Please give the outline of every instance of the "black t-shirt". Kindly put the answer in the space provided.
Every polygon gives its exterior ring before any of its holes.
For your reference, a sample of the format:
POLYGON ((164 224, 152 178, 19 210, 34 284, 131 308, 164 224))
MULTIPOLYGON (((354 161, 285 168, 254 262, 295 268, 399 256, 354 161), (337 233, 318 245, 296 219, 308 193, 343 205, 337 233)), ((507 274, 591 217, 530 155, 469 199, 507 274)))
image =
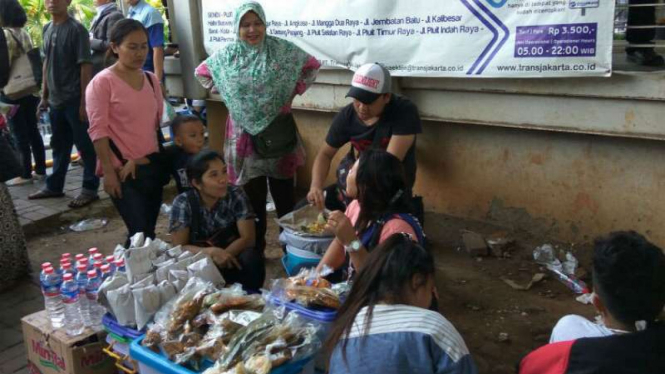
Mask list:
MULTIPOLYGON (((327 144, 334 148, 340 148, 350 142, 358 153, 374 146, 386 150, 392 135, 414 135, 422 132, 421 122, 417 108, 412 102, 404 97, 393 94, 391 99, 385 108, 379 120, 372 126, 365 125, 357 116, 352 104, 346 105, 335 117, 326 137, 327 144), (378 131, 381 138, 374 141, 378 131)), ((412 188, 415 181, 416 172, 415 141, 407 152, 403 161, 408 186, 412 188)))
POLYGON ((47 82, 49 93, 49 102, 53 107, 60 108, 71 100, 80 98, 82 94, 80 84, 80 64, 91 63, 91 56, 89 34, 85 27, 70 16, 64 23, 56 25, 51 22, 44 27, 43 34, 43 46, 42 54, 47 65, 46 74, 44 78, 47 82))
POLYGON ((186 174, 186 168, 189 161, 193 156, 183 151, 180 147, 174 145, 164 149, 162 152, 150 154, 147 157, 150 161, 159 163, 168 170, 176 182, 178 193, 183 193, 190 189, 191 187, 186 174))

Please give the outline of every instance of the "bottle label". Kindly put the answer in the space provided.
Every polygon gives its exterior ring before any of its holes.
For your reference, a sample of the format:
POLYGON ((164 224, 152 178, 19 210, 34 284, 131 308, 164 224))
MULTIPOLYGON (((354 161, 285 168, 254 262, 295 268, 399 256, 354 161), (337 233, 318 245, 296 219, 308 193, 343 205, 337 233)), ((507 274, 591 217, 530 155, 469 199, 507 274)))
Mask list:
POLYGON ((42 292, 44 296, 51 297, 58 296, 61 294, 59 285, 46 285, 42 284, 42 292))
POLYGON ((76 303, 79 299, 79 294, 78 290, 68 291, 70 290, 62 292, 62 297, 63 303, 67 304, 71 304, 76 303))

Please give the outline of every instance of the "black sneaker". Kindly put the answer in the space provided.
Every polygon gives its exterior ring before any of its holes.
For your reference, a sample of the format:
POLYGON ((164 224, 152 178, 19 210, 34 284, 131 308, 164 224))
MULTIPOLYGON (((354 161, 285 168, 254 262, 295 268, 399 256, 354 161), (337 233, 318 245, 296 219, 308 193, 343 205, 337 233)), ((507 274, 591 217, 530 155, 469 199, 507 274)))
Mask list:
POLYGON ((627 51, 627 57, 628 61, 641 65, 645 66, 658 67, 665 65, 665 60, 662 56, 658 54, 652 49, 641 49, 637 50, 627 51))

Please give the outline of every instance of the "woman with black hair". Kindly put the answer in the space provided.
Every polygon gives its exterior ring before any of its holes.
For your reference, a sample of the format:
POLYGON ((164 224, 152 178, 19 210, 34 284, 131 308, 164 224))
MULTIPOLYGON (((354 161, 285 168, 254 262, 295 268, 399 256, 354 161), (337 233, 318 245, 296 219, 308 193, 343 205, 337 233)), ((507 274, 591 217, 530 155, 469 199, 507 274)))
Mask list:
MULTIPOLYGON (((0 100, 6 103, 18 105, 18 111, 9 120, 10 129, 16 141, 20 153, 22 166, 21 175, 7 183, 8 186, 22 185, 33 182, 33 178, 39 180, 44 180, 46 175, 45 152, 43 140, 39 132, 36 114, 39 100, 35 95, 39 90, 39 85, 32 86, 13 94, 11 99, 5 95, 4 90, 8 88, 3 86, 3 92, 0 96, 0 100), (32 173, 32 157, 35 161, 35 174, 32 173)), ((17 0, 0 0, 0 23, 7 43, 10 71, 10 75, 20 58, 33 48, 29 34, 24 29, 27 19, 26 13, 17 0)))
POLYGON ((416 218, 411 215, 410 197, 407 190, 402 163, 397 157, 383 150, 372 149, 364 152, 349 172, 347 178, 347 195, 354 199, 349 205, 345 213, 340 211, 331 212, 325 229, 334 233, 336 238, 329 247, 319 265, 319 270, 326 266, 336 270, 341 269, 347 260, 347 253, 351 264, 348 277, 352 276, 353 270, 359 270, 363 265, 370 251, 377 245, 395 233, 406 233, 415 241, 424 244, 424 233, 416 218))
POLYGON ((329 366, 329 374, 356 373, 434 373, 475 374, 477 370, 463 339, 452 324, 440 314, 426 309, 431 304, 435 281, 435 270, 433 258, 430 252, 414 242, 406 234, 393 234, 366 257, 366 265, 359 271, 346 301, 339 310, 337 317, 331 328, 326 345, 326 350, 331 356, 329 366))
POLYGON ((228 284, 239 283, 246 289, 257 291, 262 287, 265 279, 265 269, 263 252, 255 247, 255 217, 249 199, 242 188, 229 184, 226 165, 219 154, 210 150, 205 150, 192 157, 187 168, 187 176, 193 188, 175 198, 171 212, 169 230, 172 236, 172 244, 179 245, 194 253, 202 252, 210 256, 218 267, 228 284))

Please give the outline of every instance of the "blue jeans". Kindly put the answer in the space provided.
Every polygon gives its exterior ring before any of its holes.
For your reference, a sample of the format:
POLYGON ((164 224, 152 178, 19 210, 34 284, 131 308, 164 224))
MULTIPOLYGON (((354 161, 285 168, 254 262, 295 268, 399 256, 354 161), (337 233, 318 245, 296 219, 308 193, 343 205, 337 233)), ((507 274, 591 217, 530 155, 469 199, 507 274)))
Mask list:
POLYGON ((91 140, 88 134, 88 123, 80 120, 79 116, 80 98, 76 98, 69 101, 63 106, 58 108, 50 107, 50 115, 52 131, 51 144, 53 159, 53 173, 46 178, 46 189, 51 192, 63 192, 66 176, 70 162, 70 157, 74 143, 80 154, 84 164, 83 187, 82 193, 91 196, 96 196, 100 183, 99 178, 95 175, 96 161, 96 154, 91 140))
POLYGON ((39 99, 33 95, 29 95, 14 101, 3 98, 3 101, 12 104, 19 105, 19 108, 15 115, 9 120, 10 129, 20 152, 22 165, 23 167, 21 177, 28 179, 32 177, 32 157, 34 157, 36 174, 46 175, 45 156, 45 150, 43 140, 39 132, 36 114, 39 99))

